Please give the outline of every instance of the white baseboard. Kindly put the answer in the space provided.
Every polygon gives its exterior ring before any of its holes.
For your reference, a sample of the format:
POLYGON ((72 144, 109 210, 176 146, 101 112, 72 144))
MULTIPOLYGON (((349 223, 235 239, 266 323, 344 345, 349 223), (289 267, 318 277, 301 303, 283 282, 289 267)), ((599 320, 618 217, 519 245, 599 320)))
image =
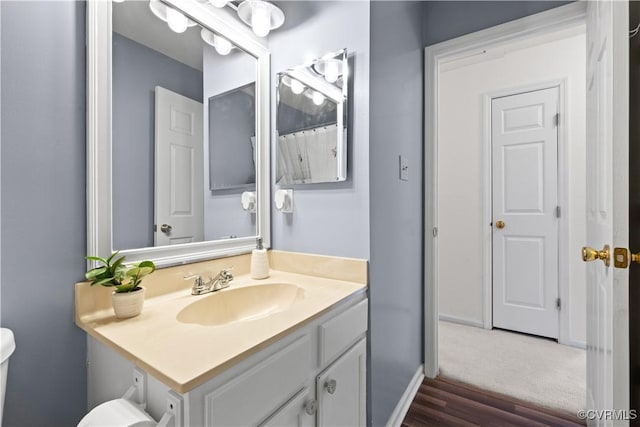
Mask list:
POLYGON ((443 314, 439 314, 439 320, 446 321, 475 327, 484 328, 485 326, 483 321, 477 321, 477 320, 454 316, 443 314))
POLYGON ((420 364, 414 376, 410 382, 390 417, 386 425, 388 427, 399 427, 402 423, 424 378, 424 366, 420 364))
POLYGON ((562 344, 578 348, 582 349, 586 349, 586 343, 587 342, 573 339, 571 339, 566 342, 560 342, 558 343, 562 344))

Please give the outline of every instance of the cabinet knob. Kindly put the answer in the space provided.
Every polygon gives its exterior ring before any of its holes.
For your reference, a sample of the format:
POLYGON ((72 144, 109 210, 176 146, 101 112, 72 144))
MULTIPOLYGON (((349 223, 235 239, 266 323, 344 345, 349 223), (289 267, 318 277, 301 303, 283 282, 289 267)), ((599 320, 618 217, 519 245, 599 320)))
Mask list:
POLYGON ((318 406, 317 400, 313 399, 314 400, 307 401, 304 406, 305 412, 309 415, 313 415, 317 412, 318 406))
POLYGON ((325 382, 325 388, 329 394, 334 394, 336 390, 337 385, 336 380, 332 379, 325 382))

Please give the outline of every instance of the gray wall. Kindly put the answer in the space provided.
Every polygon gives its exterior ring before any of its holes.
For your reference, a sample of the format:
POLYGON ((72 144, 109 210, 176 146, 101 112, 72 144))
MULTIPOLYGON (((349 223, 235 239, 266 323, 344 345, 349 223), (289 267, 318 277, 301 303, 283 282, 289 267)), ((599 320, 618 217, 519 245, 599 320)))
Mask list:
POLYGON ((113 213, 114 247, 118 250, 153 246, 154 236, 152 227, 154 223, 154 167, 155 123, 155 86, 160 86, 200 102, 203 95, 203 79, 202 72, 179 62, 114 32, 113 39, 113 160, 114 167, 113 182, 113 213))
MULTIPOLYGON (((330 52, 347 48, 350 59, 350 95, 348 138, 348 181, 338 183, 286 186, 294 188, 294 213, 283 214, 272 205, 272 247, 283 250, 363 258, 369 259, 369 23, 369 3, 360 1, 289 1, 279 3, 287 18, 282 29, 273 32, 269 39, 269 47, 272 53, 272 90, 273 99, 272 112, 276 107, 275 100, 276 74, 291 67, 299 65, 330 52)), ((277 158, 274 145, 271 158, 277 158)), ((275 115, 272 115, 272 125, 275 130, 275 115)), ((271 175, 275 178, 275 162, 271 175)))
POLYGON ((370 275, 370 367, 369 420, 373 426, 385 425, 423 359, 423 316, 422 312, 423 284, 423 201, 423 64, 421 2, 376 1, 371 3, 370 146, 370 218, 371 236, 370 275), (399 155, 405 156, 409 162, 409 181, 399 181, 399 155))
POLYGON ((85 89, 84 2, 35 2, 1 1, 1 110, 2 114, 1 181, 2 230, 1 325, 13 329, 18 346, 10 362, 3 426, 75 426, 86 410, 86 335, 74 325, 74 283, 82 279, 85 268, 86 225, 85 220, 85 89))
POLYGON ((425 1, 423 5, 423 45, 427 46, 487 28, 569 3, 571 1, 425 1))

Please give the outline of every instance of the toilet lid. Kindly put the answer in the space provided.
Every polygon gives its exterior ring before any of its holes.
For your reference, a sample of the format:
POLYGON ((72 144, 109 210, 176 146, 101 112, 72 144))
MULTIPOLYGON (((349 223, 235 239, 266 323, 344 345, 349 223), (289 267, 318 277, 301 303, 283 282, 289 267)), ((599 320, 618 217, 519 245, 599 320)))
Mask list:
POLYGON ((157 423, 144 411, 127 399, 115 399, 101 404, 90 411, 79 423, 77 427, 146 427, 157 426, 157 423))

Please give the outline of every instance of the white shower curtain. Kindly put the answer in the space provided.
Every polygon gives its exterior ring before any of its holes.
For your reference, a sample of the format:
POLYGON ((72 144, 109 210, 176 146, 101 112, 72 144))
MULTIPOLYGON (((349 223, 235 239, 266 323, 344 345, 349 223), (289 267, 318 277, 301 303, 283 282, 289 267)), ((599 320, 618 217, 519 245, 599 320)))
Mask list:
POLYGON ((278 151, 278 184, 284 184, 326 182, 337 181, 337 149, 336 145, 337 137, 337 125, 330 125, 279 136, 278 151))

